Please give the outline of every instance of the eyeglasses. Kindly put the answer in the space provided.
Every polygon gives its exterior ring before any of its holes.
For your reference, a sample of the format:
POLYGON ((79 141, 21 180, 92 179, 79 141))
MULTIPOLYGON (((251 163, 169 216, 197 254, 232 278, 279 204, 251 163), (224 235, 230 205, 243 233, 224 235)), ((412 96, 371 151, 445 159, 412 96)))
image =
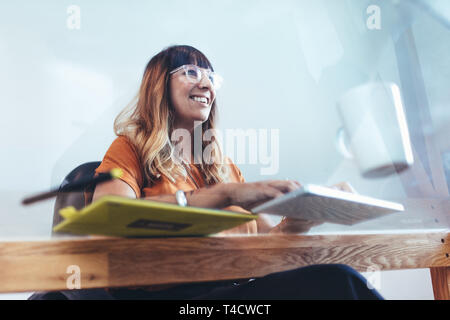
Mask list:
POLYGON ((203 72, 211 82, 215 90, 217 90, 221 87, 223 80, 221 76, 214 72, 209 69, 204 69, 199 67, 195 65, 183 65, 169 72, 173 74, 181 70, 183 70, 186 77, 189 82, 194 83, 198 83, 202 80, 203 72))

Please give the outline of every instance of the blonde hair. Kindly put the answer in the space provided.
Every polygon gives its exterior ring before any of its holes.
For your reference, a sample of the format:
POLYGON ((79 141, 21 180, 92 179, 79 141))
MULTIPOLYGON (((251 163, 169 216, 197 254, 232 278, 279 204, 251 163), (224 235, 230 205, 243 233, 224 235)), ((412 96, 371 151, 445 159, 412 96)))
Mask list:
MULTIPOLYGON (((126 136, 132 142, 136 149, 144 169, 144 176, 150 184, 155 183, 162 174, 174 182, 180 177, 186 179, 187 175, 186 169, 175 156, 175 147, 169 139, 173 131, 174 115, 174 110, 170 103, 169 84, 170 71, 184 64, 196 64, 201 67, 213 69, 207 58, 198 50, 189 46, 171 46, 154 56, 147 64, 138 93, 128 105, 119 113, 114 122, 114 134, 126 136)), ((199 161, 198 167, 207 184, 211 184, 228 181, 229 172, 228 166, 224 164, 224 157, 217 139, 212 139, 209 146, 210 154, 213 161, 199 161)), ((203 132, 216 129, 217 108, 216 101, 214 101, 208 119, 201 124, 203 132)), ((202 151, 209 144, 202 140, 202 151)))

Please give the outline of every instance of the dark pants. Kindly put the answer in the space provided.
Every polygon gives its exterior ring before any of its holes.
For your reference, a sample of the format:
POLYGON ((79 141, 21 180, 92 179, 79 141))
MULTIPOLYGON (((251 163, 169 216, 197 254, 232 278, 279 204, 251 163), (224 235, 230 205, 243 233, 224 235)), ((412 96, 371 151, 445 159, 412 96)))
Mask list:
POLYGON ((268 299, 272 300, 323 299, 383 299, 376 290, 368 288, 366 279, 354 269, 345 265, 335 264, 331 265, 315 265, 272 274, 243 283, 239 284, 231 282, 209 282, 180 285, 166 290, 150 292, 143 290, 131 290, 127 289, 115 290, 112 294, 103 289, 86 289, 36 293, 29 298, 30 300, 67 299, 103 300, 108 299, 154 299, 177 300, 193 299, 206 300, 239 300, 243 299, 254 300, 261 300, 268 299))

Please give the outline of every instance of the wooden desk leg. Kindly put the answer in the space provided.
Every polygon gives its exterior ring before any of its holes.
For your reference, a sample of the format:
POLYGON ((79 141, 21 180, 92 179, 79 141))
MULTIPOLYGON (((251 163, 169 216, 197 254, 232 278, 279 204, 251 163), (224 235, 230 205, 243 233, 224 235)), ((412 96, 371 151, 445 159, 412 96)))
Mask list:
POLYGON ((432 282, 433 289, 435 300, 450 300, 449 290, 450 284, 450 267, 431 267, 430 270, 432 282))

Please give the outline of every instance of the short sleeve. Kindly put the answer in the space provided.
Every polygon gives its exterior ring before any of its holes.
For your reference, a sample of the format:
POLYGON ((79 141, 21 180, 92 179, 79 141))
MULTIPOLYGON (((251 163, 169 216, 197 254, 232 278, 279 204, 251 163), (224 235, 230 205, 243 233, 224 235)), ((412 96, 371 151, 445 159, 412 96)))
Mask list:
POLYGON ((134 191, 137 198, 141 198, 141 190, 143 186, 143 180, 142 167, 140 163, 138 155, 134 147, 127 137, 123 136, 120 136, 115 139, 107 151, 100 165, 96 170, 96 174, 110 171, 115 168, 120 168, 123 173, 120 179, 129 185, 134 191))
POLYGON ((229 157, 226 157, 225 160, 225 164, 229 167, 230 171, 229 173, 230 175, 230 181, 233 182, 239 182, 244 183, 245 181, 245 180, 241 171, 232 161, 229 157))
POLYGON ((236 165, 232 164, 237 172, 237 174, 239 178, 239 182, 244 183, 245 181, 244 177, 243 176, 241 171, 236 165))

